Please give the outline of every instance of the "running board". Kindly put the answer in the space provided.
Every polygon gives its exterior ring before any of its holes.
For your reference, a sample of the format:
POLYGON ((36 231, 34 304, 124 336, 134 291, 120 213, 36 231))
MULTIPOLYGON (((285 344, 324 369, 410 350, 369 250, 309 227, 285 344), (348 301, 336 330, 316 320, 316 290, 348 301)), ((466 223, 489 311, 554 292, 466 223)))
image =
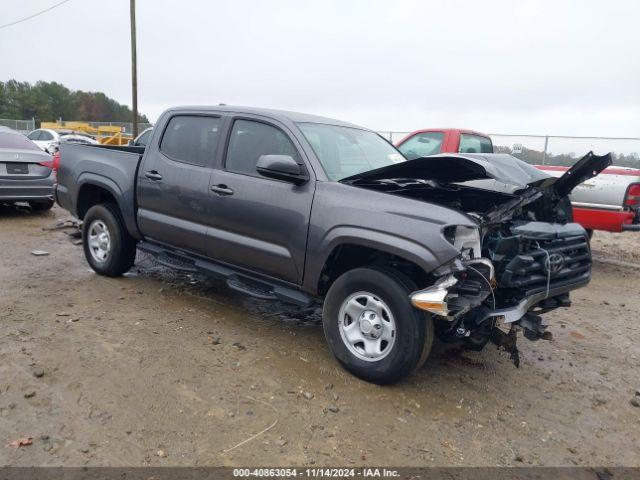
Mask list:
POLYGON ((243 282, 240 278, 231 278, 227 279, 227 285, 232 289, 238 292, 246 294, 258 299, 269 300, 277 300, 278 298, 269 287, 268 285, 252 285, 248 282, 243 282))
POLYGON ((203 258, 176 250, 170 249, 158 244, 142 240, 137 246, 139 250, 151 254, 160 264, 179 271, 193 273, 198 272, 208 276, 225 280, 229 288, 252 297, 267 300, 278 300, 306 307, 312 304, 313 300, 311 296, 294 287, 288 286, 258 275, 252 275, 245 271, 217 261, 203 258))
POLYGON ((166 252, 163 252, 155 256, 157 262, 163 265, 182 272, 190 273, 194 273, 198 271, 195 267, 193 262, 189 262, 184 260, 184 259, 166 252))

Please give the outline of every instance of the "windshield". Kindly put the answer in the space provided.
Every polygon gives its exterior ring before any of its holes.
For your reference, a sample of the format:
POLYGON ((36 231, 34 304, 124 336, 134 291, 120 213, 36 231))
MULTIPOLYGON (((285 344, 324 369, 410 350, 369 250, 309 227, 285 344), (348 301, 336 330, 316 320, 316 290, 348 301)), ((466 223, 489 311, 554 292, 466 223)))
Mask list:
POLYGON ((299 123, 298 126, 312 147, 330 179, 336 181, 364 172, 406 161, 404 157, 390 144, 374 132, 352 128, 332 125, 309 123, 299 123))
POLYGON ((411 160, 440 153, 444 135, 442 132, 424 132, 422 133, 416 134, 399 146, 399 149, 407 159, 411 160))

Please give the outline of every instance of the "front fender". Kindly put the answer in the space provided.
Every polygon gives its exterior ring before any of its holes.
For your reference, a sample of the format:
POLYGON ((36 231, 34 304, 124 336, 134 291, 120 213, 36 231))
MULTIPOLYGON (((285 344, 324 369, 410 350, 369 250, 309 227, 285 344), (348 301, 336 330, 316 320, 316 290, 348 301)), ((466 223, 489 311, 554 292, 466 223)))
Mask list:
POLYGON ((450 250, 450 257, 442 258, 442 252, 438 255, 428 247, 412 240, 393 233, 354 226, 342 225, 329 230, 320 241, 314 254, 307 255, 304 282, 303 286, 305 291, 316 294, 323 268, 332 252, 341 245, 357 245, 370 248, 394 255, 414 263, 428 273, 434 270, 447 261, 455 258, 458 252, 453 249, 450 250))

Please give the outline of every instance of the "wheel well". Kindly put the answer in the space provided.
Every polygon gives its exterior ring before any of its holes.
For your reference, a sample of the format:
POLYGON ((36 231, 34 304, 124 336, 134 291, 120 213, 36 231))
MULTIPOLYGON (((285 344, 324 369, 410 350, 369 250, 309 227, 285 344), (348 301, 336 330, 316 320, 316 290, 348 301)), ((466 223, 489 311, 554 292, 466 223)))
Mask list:
POLYGON ((402 257, 377 249, 354 244, 343 244, 334 248, 328 257, 323 267, 318 285, 318 294, 325 295, 332 283, 341 275, 346 272, 355 268, 369 266, 374 266, 386 268, 390 268, 403 273, 410 278, 418 285, 422 285, 426 282, 428 275, 423 269, 413 262, 402 257))
POLYGON ((86 213, 92 206, 100 204, 111 203, 117 205, 115 197, 107 190, 105 188, 90 184, 87 184, 82 186, 78 195, 77 204, 77 212, 78 218, 83 219, 86 213))

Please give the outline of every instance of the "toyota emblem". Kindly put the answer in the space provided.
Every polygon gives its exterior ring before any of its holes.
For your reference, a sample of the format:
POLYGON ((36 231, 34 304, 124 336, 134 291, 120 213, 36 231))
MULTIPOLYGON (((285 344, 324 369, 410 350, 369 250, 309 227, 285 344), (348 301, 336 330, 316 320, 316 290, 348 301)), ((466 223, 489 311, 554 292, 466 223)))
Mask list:
POLYGON ((544 263, 544 269, 545 273, 552 275, 552 276, 558 274, 563 268, 565 263, 564 258, 560 253, 554 253, 549 255, 544 263))

